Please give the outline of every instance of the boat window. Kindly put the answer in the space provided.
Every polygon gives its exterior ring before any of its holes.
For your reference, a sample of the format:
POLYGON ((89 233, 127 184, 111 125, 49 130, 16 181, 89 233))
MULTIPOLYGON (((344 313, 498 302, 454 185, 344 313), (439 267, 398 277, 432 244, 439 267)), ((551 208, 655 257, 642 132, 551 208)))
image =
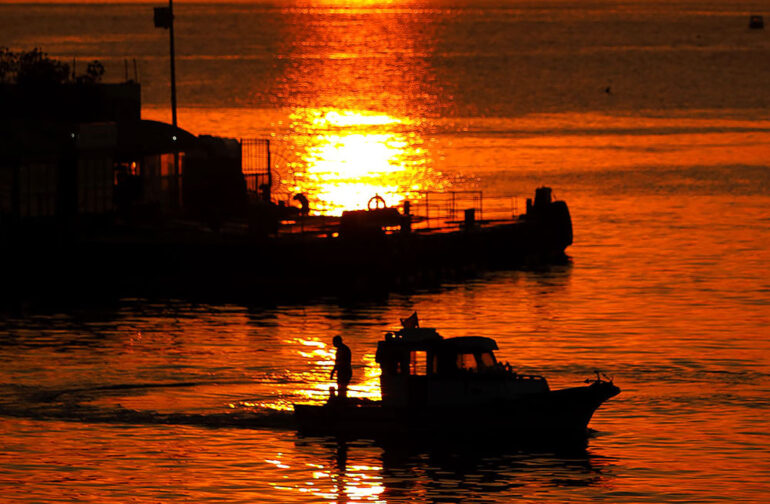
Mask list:
POLYGON ((482 367, 487 368, 491 368, 495 367, 495 358, 491 352, 484 352, 480 354, 480 359, 482 367))
POLYGON ((411 351, 410 354, 410 375, 426 376, 428 367, 427 352, 425 351, 411 351))
POLYGON ((473 371, 474 372, 478 371, 478 368, 475 356, 473 353, 464 353, 457 355, 457 368, 461 370, 473 371))

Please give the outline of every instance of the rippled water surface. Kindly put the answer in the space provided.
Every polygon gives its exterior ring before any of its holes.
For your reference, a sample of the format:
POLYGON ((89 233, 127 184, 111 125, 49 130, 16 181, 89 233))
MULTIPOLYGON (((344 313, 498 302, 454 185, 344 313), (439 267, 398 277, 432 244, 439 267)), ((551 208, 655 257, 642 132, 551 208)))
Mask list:
MULTIPOLYGON (((748 13, 762 13, 763 3, 685 2, 514 2, 339 4, 178 4, 180 125, 195 133, 271 138, 283 193, 309 193, 317 212, 359 207, 376 191, 394 202, 408 191, 482 189, 485 196, 506 196, 519 211, 536 186, 547 183, 570 206, 575 232, 568 265, 489 273, 466 282, 357 302, 323 298, 304 305, 254 306, 154 299, 120 299, 82 306, 75 300, 3 307, 0 332, 0 500, 46 502, 553 502, 766 502, 770 483, 767 418, 770 413, 770 101, 770 41, 766 32, 747 30, 748 13), (578 385, 600 368, 623 389, 595 413, 588 447, 559 450, 477 445, 472 435, 441 445, 388 445, 297 437, 291 422, 291 403, 323 401, 333 360, 332 335, 342 334, 354 353, 353 395, 378 398, 375 341, 413 311, 446 336, 477 335, 496 338, 500 357, 521 372, 544 374, 554 388, 578 385)), ((40 5, 0 5, 0 44, 19 49, 38 45, 59 58, 102 59, 109 72, 123 76, 123 58, 137 58, 147 118, 167 119, 165 32, 153 31, 149 5, 40 5)))

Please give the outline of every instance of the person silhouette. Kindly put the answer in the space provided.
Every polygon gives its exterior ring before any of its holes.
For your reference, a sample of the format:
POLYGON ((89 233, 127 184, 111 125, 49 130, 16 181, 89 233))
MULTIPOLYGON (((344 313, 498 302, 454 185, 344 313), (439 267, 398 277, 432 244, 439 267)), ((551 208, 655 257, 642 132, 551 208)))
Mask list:
POLYGON ((337 335, 333 337, 333 346, 336 348, 335 363, 330 375, 330 379, 334 378, 335 371, 337 374, 338 397, 345 399, 347 396, 347 389, 352 377, 351 354, 351 350, 343 341, 341 336, 337 335))

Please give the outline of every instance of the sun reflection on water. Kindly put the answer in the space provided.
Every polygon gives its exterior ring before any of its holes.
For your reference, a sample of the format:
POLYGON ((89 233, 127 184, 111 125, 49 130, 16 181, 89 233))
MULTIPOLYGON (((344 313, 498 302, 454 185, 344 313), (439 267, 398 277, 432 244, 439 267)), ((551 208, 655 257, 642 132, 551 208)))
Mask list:
POLYGON ((366 208, 367 202, 375 195, 383 196, 387 205, 396 205, 420 191, 439 188, 441 179, 428 171, 429 159, 422 145, 423 141, 421 136, 405 131, 411 124, 411 120, 369 111, 326 109, 298 109, 291 116, 294 129, 303 133, 306 140, 298 153, 298 159, 292 167, 293 180, 288 186, 291 193, 303 193, 309 197, 313 212, 339 216, 343 210, 366 208))
MULTIPOLYGON (((277 482, 271 484, 274 489, 283 491, 307 493, 324 500, 336 500, 344 502, 384 502, 381 498, 385 490, 382 473, 384 467, 376 465, 347 464, 347 445, 337 446, 337 454, 335 462, 327 466, 318 464, 306 463, 306 468, 311 470, 312 479, 301 483, 296 483, 291 486, 277 482)), ((280 461, 280 452, 274 460, 264 460, 277 470, 286 470, 291 468, 280 461)))
POLYGON ((316 443, 311 443, 312 456, 303 460, 295 457, 291 462, 284 452, 278 450, 268 455, 262 460, 268 465, 274 476, 269 486, 285 495, 292 494, 308 494, 323 501, 352 502, 385 502, 383 498, 386 488, 383 472, 384 468, 376 459, 366 458, 360 459, 362 445, 337 439, 334 443, 325 444, 320 452, 315 451, 316 443), (304 471, 304 478, 296 478, 297 471, 304 471), (353 460, 348 459, 350 448, 352 452, 353 460))
MULTIPOLYGON (((336 380, 329 378, 335 359, 335 348, 317 339, 296 337, 283 340, 286 347, 291 349, 290 353, 299 357, 295 361, 301 364, 302 372, 298 369, 292 371, 288 370, 288 384, 279 387, 281 392, 275 393, 273 398, 267 400, 239 401, 228 405, 230 409, 243 408, 262 410, 267 409, 271 410, 292 411, 294 402, 309 403, 322 403, 328 400, 331 387, 336 387, 336 380)), ((353 379, 348 391, 350 397, 364 398, 372 400, 381 400, 381 395, 379 382, 380 372, 373 353, 366 353, 361 356, 361 360, 353 363, 354 372, 353 379)))

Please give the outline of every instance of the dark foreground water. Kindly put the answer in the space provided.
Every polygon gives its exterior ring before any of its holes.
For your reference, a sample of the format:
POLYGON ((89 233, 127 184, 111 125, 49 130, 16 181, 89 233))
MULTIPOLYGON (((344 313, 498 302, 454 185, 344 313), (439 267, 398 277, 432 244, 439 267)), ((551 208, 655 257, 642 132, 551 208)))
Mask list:
MULTIPOLYGON (((518 2, 387 4, 178 5, 180 124, 196 133, 272 137, 283 193, 307 192, 317 212, 359 207, 376 191, 396 203, 400 194, 427 189, 480 189, 487 195, 506 195, 517 209, 538 184, 549 184, 571 207, 575 231, 571 265, 494 274, 431 291, 391 295, 375 302, 343 303, 331 299, 302 306, 206 305, 180 300, 123 299, 80 308, 74 303, 6 308, 0 321, 0 500, 46 502, 512 502, 766 502, 770 479, 767 418, 770 413, 770 100, 770 41, 766 32, 747 30, 748 13, 762 13, 761 2, 592 2, 518 2), (624 390, 599 409, 590 426, 596 431, 585 450, 526 450, 505 446, 474 446, 473 436, 440 446, 380 446, 363 440, 342 446, 332 439, 300 439, 291 429, 290 403, 323 400, 333 359, 330 337, 341 333, 354 352, 354 395, 378 397, 375 341, 415 309, 423 322, 448 336, 477 335, 497 338, 501 357, 522 372, 545 374, 553 387, 577 385, 601 368, 624 390)), ((104 60, 109 72, 122 77, 124 57, 137 58, 148 118, 166 118, 165 32, 152 30, 149 5, 0 5, 0 43, 18 49, 39 45, 57 57, 104 60)))

